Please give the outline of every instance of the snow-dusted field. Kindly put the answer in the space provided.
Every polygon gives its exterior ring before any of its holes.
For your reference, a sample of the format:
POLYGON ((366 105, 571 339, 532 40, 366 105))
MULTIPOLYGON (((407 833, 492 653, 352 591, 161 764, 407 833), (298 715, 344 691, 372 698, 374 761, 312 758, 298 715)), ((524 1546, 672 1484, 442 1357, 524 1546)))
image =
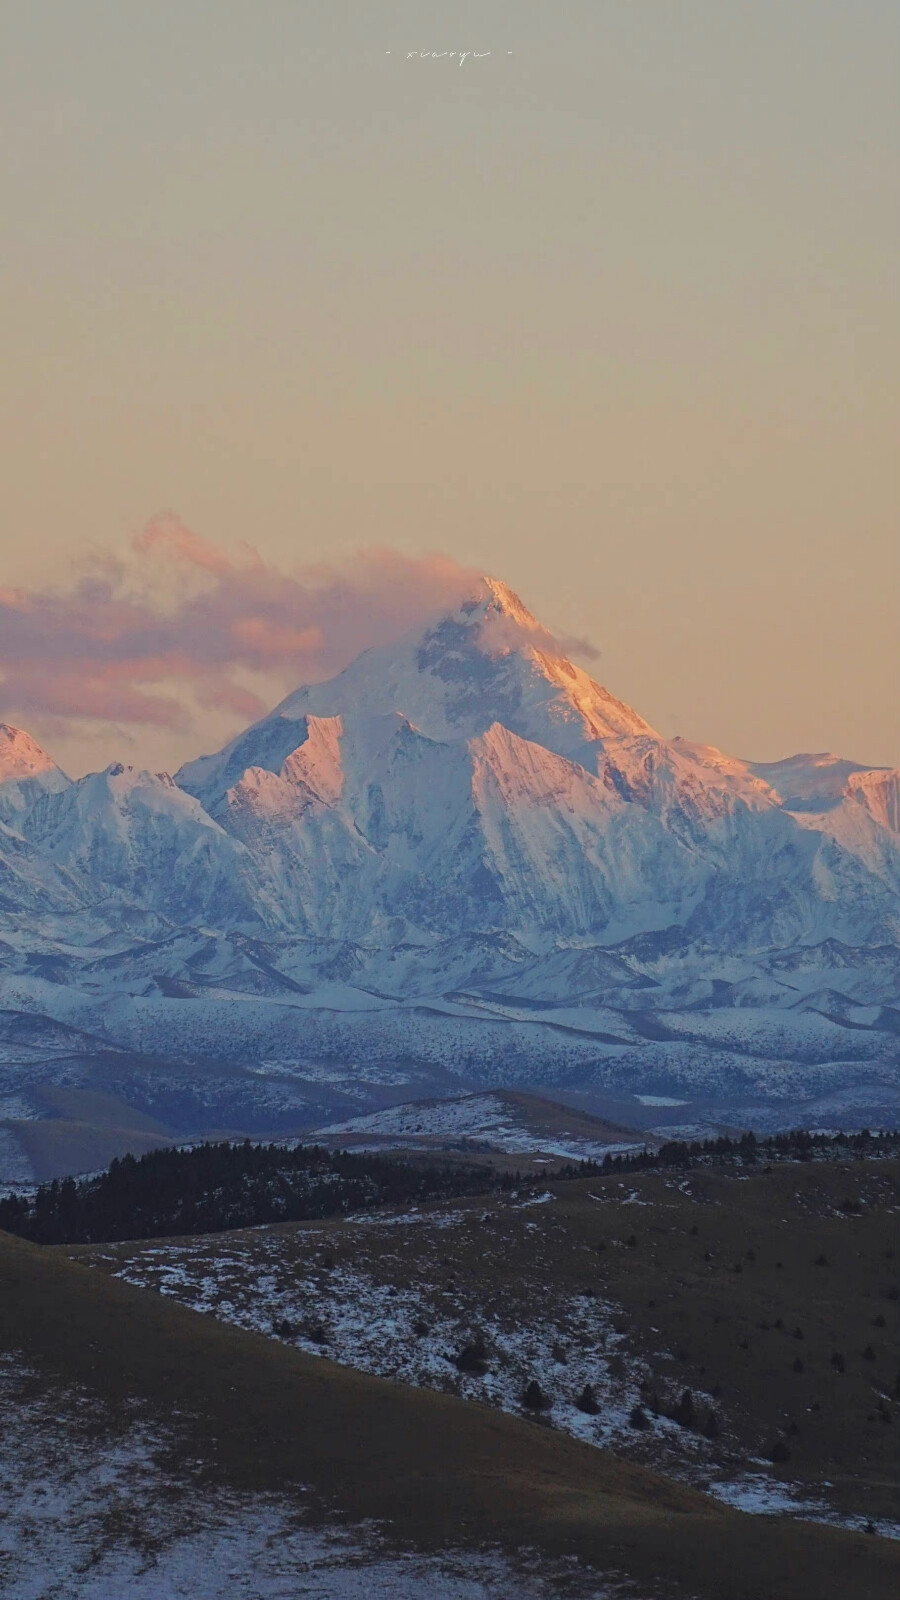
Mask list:
POLYGON ((114 1435, 99 1428, 85 1396, 35 1391, 26 1365, 6 1358, 0 1364, 0 1592, 6 1600, 216 1600, 474 1600, 553 1600, 562 1593, 591 1600, 642 1600, 631 1585, 595 1581, 571 1564, 553 1565, 524 1550, 515 1562, 495 1552, 450 1551, 438 1557, 391 1551, 376 1528, 341 1529, 313 1524, 300 1498, 213 1491, 172 1479, 165 1460, 166 1436, 137 1418, 114 1435))
POLYGON ((618 1154, 645 1148, 639 1135, 623 1142, 604 1142, 560 1129, 550 1132, 541 1129, 513 1104, 497 1095, 485 1094, 438 1101, 402 1104, 315 1130, 316 1135, 338 1136, 353 1135, 355 1147, 367 1135, 376 1136, 379 1142, 395 1138, 407 1145, 423 1142, 427 1144, 474 1139, 507 1154, 529 1154, 537 1150, 564 1160, 603 1160, 607 1154, 618 1154))
MULTIPOLYGON (((452 1392, 520 1415, 525 1385, 534 1378, 552 1401, 552 1423, 588 1443, 609 1444, 627 1436, 629 1412, 639 1400, 638 1384, 643 1372, 616 1359, 622 1342, 613 1325, 613 1308, 598 1301, 578 1298, 554 1307, 553 1317, 526 1325, 497 1315, 485 1316, 476 1303, 459 1294, 452 1309, 434 1314, 441 1285, 434 1281, 403 1292, 359 1269, 338 1266, 326 1273, 290 1274, 290 1283, 284 1283, 282 1246, 277 1238, 253 1244, 248 1251, 225 1247, 214 1263, 202 1249, 182 1246, 148 1252, 119 1274, 127 1280, 172 1295, 195 1309, 216 1314, 243 1327, 270 1334, 286 1319, 290 1326, 289 1341, 302 1349, 384 1377, 452 1392), (458 1371, 453 1359, 477 1331, 483 1334, 489 1353, 489 1370, 482 1375, 458 1371), (574 1403, 586 1384, 593 1384, 602 1416, 586 1416, 574 1403)), ((390 1227, 397 1259, 405 1250, 404 1232, 416 1219, 402 1218, 390 1227)), ((657 1426, 676 1434, 675 1425, 661 1419, 657 1426)), ((379 1225, 371 1220, 362 1225, 372 1232, 379 1225)), ((522 1286, 536 1294, 538 1284, 522 1286)))
MULTIPOLYGON (((643 1462, 706 1491, 743 1510, 861 1528, 866 1518, 840 1516, 823 1497, 768 1472, 768 1463, 740 1450, 728 1436, 711 1439, 647 1408, 646 1387, 651 1368, 630 1349, 622 1308, 590 1291, 564 1294, 551 1288, 554 1235, 529 1214, 552 1200, 548 1192, 500 1202, 516 1215, 530 1243, 528 1267, 494 1296, 490 1291, 492 1259, 500 1279, 505 1237, 477 1207, 453 1205, 345 1220, 331 1233, 310 1227, 265 1228, 179 1243, 94 1247, 92 1259, 130 1282, 176 1298, 192 1308, 373 1374, 444 1391, 521 1416, 526 1385, 537 1382, 544 1401, 540 1420, 585 1442, 643 1462), (468 1277, 457 1265, 469 1253, 481 1262, 478 1277, 468 1277), (483 1345, 479 1365, 458 1360, 466 1346, 483 1345), (583 1407, 585 1386, 589 1386, 596 1411, 583 1407), (634 1408, 641 1408, 642 1427, 633 1427, 634 1408)), ((720 1411, 714 1396, 693 1389, 698 1415, 720 1411)), ((619 1204, 645 1204, 622 1183, 619 1204)), ((881 1521, 876 1530, 889 1537, 900 1537, 900 1526, 881 1521)))
POLYGON ((790 1515, 835 1526, 862 1528, 886 1538, 900 1541, 900 1522, 881 1518, 868 1519, 844 1517, 833 1511, 824 1499, 804 1493, 800 1486, 774 1481, 763 1472, 742 1473, 730 1482, 719 1481, 710 1485, 710 1492, 723 1503, 750 1514, 767 1515, 790 1515))

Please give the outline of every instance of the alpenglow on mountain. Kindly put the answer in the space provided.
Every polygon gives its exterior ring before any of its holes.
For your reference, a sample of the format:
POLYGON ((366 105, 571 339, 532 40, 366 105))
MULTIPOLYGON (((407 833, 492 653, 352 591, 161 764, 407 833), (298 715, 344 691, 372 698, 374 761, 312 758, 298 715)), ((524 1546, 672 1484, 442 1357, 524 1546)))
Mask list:
POLYGON ((103 1085, 177 1124, 177 1106, 222 1111, 220 1126, 237 1124, 209 1063, 224 1063, 260 1126, 274 1125, 322 1083, 341 1084, 346 1105, 367 1109, 354 1084, 526 1082, 637 1088, 686 1084, 705 1093, 881 1104, 895 1096, 900 1010, 900 792, 898 774, 817 753, 761 765, 660 733, 561 654, 550 635, 502 583, 484 579, 460 609, 394 645, 368 650, 333 680, 301 688, 217 753, 189 762, 174 778, 117 765, 72 783, 24 731, 0 729, 0 996, 6 1040, 0 1115, 15 1124, 35 1084, 58 1083, 103 1085))

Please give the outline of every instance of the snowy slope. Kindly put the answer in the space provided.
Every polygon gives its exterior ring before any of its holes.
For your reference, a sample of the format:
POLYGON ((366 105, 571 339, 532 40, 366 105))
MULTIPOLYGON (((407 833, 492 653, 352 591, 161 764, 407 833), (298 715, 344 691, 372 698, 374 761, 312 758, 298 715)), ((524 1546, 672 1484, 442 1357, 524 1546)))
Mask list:
POLYGON ((647 722, 554 649, 548 636, 516 596, 499 581, 484 579, 479 594, 421 635, 413 635, 396 644, 366 651, 333 681, 301 688, 285 699, 269 716, 216 754, 187 764, 176 776, 181 786, 212 804, 245 767, 256 764, 275 771, 304 734, 291 744, 286 723, 299 722, 309 714, 320 717, 353 716, 366 723, 400 714, 428 738, 445 741, 479 737, 496 722, 555 753, 576 758, 584 743, 604 737, 653 733, 647 722))
POLYGON ((64 915, 78 910, 90 899, 90 888, 77 873, 56 864, 0 820, 0 918, 4 914, 17 924, 21 918, 50 912, 64 915))
POLYGON ((885 769, 876 769, 851 774, 846 785, 845 801, 861 805, 880 826, 900 834, 900 771, 885 769))
POLYGON ((5 723, 0 723, 0 819, 13 827, 42 794, 60 792, 68 786, 69 780, 52 759, 27 732, 5 723))
POLYGON ((258 858, 272 906, 278 906, 292 928, 329 936, 404 938, 452 928, 487 930, 511 926, 543 933, 603 929, 624 917, 630 927, 658 926, 677 919, 701 895, 706 871, 654 817, 644 815, 577 763, 567 760, 495 723, 480 736, 446 743, 425 736, 398 713, 370 720, 349 716, 303 719, 304 742, 283 761, 277 773, 252 765, 215 805, 216 818, 258 858))
POLYGON ((596 1119, 565 1111, 551 1103, 526 1094, 503 1092, 404 1103, 315 1130, 315 1138, 358 1145, 368 1138, 380 1143, 412 1148, 428 1148, 454 1141, 474 1141, 508 1153, 537 1151, 570 1160, 602 1160, 606 1154, 645 1149, 646 1137, 633 1129, 610 1126, 596 1119))
POLYGON ((894 832, 900 832, 900 771, 886 768, 868 769, 858 763, 842 759, 830 753, 799 755, 775 763, 747 765, 747 769, 771 785, 786 809, 795 813, 807 813, 822 816, 831 811, 859 805, 880 825, 894 832))
POLYGON ((168 775, 151 773, 116 764, 53 793, 42 793, 20 824, 26 839, 57 866, 78 869, 94 886, 98 902, 117 894, 186 922, 213 914, 227 922, 258 922, 253 889, 254 869, 240 843, 229 837, 196 800, 179 789, 168 775))
POLYGON ((865 770, 860 764, 842 759, 830 752, 812 754, 803 753, 772 763, 747 764, 750 771, 773 787, 787 810, 821 812, 839 803, 845 792, 848 779, 853 775, 865 770))
POLYGON ((505 585, 486 579, 469 602, 422 634, 366 653, 332 681, 299 690, 219 753, 183 767, 176 780, 253 853, 265 878, 268 922, 329 937, 372 937, 388 943, 431 936, 438 928, 580 934, 613 939, 681 923, 718 944, 756 947, 835 937, 856 943, 897 937, 900 873, 882 837, 897 809, 888 778, 831 757, 802 757, 766 769, 685 740, 663 740, 643 719, 549 647, 546 632, 505 585), (857 823, 862 809, 878 826, 867 834, 857 823), (855 814, 846 825, 835 818, 850 804, 855 814))

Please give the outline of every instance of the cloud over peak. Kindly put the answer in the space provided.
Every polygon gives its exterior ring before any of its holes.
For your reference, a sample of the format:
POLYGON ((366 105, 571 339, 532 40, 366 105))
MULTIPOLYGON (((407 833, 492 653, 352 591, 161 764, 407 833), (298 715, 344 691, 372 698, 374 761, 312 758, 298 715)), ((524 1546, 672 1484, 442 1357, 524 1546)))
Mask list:
MULTIPOLYGON (((412 556, 387 548, 365 548, 342 566, 321 562, 290 573, 272 564, 248 544, 230 552, 195 533, 172 513, 155 517, 134 540, 127 557, 98 553, 79 564, 64 584, 31 589, 0 589, 0 711, 55 733, 113 725, 185 732, 193 726, 199 707, 224 712, 243 722, 262 714, 281 693, 340 671, 363 648, 388 642, 460 605, 479 586, 479 574, 438 553, 412 556)), ((542 628, 532 642, 545 649, 550 637, 542 628)))

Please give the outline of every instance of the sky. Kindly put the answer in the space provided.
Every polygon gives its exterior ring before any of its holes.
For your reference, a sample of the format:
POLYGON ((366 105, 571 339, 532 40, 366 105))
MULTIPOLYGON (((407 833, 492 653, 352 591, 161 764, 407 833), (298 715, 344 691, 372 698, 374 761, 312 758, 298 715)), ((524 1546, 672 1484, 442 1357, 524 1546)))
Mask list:
POLYGON ((582 0, 309 6, 292 0, 3 0, 0 10, 0 290, 4 341, 0 398, 0 718, 28 727, 73 774, 117 760, 168 768, 222 741, 304 677, 331 674, 360 648, 417 622, 479 570, 504 578, 596 677, 658 727, 760 761, 825 748, 873 765, 900 760, 898 377, 900 370, 900 8, 889 0, 582 0))

